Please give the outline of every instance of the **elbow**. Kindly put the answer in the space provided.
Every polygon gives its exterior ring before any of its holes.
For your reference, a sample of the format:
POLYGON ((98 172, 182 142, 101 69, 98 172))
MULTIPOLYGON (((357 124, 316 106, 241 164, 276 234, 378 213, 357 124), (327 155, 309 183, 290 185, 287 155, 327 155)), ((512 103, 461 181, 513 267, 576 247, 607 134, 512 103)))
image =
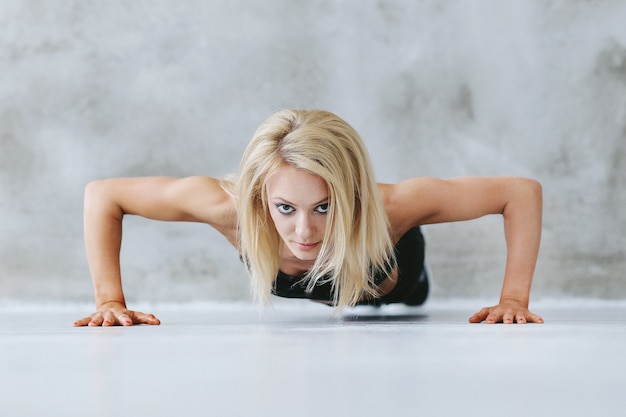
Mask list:
POLYGON ((119 211, 113 201, 112 195, 110 193, 111 189, 110 185, 112 181, 104 179, 106 180, 95 180, 90 182, 85 186, 84 193, 84 213, 86 214, 92 212, 100 212, 103 210, 111 210, 113 215, 116 217, 121 217, 119 211))
POLYGON ((99 200, 104 193, 106 187, 105 184, 106 180, 95 180, 90 182, 85 186, 84 193, 84 197, 85 207, 98 200, 99 200))
POLYGON ((543 191, 542 184, 537 180, 529 178, 524 178, 524 186, 527 192, 531 198, 535 201, 542 202, 543 196, 543 191))
POLYGON ((500 213, 506 216, 512 210, 522 209, 524 211, 542 211, 543 203, 543 192, 541 183, 535 179, 520 177, 511 177, 508 182, 507 189, 508 197, 500 213))
POLYGON ((543 191, 542 184, 537 180, 530 178, 516 178, 515 182, 516 184, 515 191, 516 189, 516 194, 522 198, 528 203, 536 207, 540 210, 542 210, 543 202, 543 191))

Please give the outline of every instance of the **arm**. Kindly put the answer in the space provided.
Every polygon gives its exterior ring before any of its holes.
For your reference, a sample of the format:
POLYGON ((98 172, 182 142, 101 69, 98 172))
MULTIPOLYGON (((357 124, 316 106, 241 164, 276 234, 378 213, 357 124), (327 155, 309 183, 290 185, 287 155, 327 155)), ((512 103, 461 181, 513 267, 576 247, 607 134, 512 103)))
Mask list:
POLYGON ((507 258, 503 285, 499 305, 483 309, 470 318, 470 322, 488 322, 523 323, 528 321, 539 322, 544 321, 540 317, 528 311, 529 296, 540 244, 542 223, 542 186, 536 181, 523 178, 499 177, 465 177, 447 180, 423 178, 409 180, 391 187, 386 205, 390 208, 390 222, 401 231, 416 225, 475 219, 488 214, 501 214, 504 219, 504 227, 507 250, 507 258))
POLYGON ((84 229, 86 250, 94 288, 97 311, 91 315, 75 322, 75 326, 107 326, 116 324, 129 325, 136 323, 159 324, 159 320, 154 316, 126 309, 120 269, 120 253, 122 234, 122 221, 125 214, 133 214, 152 219, 168 221, 191 221, 207 223, 218 229, 233 243, 235 226, 234 207, 230 198, 221 188, 218 181, 212 178, 194 177, 179 179, 161 177, 101 180, 89 183, 85 191, 84 214, 84 229))

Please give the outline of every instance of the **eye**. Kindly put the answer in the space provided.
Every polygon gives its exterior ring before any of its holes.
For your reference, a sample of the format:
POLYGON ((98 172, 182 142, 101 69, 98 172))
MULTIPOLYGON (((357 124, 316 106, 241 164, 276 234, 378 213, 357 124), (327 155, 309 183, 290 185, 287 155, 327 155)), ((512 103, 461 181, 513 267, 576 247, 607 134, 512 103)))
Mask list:
POLYGON ((279 213, 284 214, 289 214, 293 212, 294 211, 293 207, 287 204, 277 204, 276 207, 279 213))
POLYGON ((329 205, 327 202, 316 207, 316 211, 321 214, 326 214, 328 213, 329 205))

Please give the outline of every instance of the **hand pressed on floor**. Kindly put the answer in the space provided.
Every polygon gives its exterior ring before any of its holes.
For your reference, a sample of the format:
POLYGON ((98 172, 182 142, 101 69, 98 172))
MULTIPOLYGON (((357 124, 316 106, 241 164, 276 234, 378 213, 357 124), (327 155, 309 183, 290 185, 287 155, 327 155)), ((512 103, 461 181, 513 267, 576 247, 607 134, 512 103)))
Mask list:
POLYGON ((543 318, 529 311, 527 307, 521 303, 510 301, 502 301, 500 304, 490 307, 483 308, 472 316, 469 320, 470 323, 479 323, 483 321, 489 324, 499 323, 510 324, 514 323, 523 324, 531 322, 534 323, 544 323, 543 318))
POLYGON ((78 320, 73 323, 74 327, 87 326, 103 326, 105 327, 117 325, 126 326, 131 326, 135 324, 141 324, 160 325, 160 320, 153 315, 127 309, 123 302, 108 302, 100 306, 97 311, 88 316, 78 320))

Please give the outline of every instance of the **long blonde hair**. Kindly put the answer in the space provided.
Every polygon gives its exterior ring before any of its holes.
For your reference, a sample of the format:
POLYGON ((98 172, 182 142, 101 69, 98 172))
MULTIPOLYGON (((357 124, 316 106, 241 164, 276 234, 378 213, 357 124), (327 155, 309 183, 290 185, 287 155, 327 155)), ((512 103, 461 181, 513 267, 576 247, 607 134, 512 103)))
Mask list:
POLYGON ((327 184, 329 195, 329 206, 324 237, 320 252, 312 268, 303 278, 310 290, 315 284, 330 280, 333 285, 333 303, 340 308, 355 304, 364 297, 376 296, 376 287, 373 281, 372 271, 388 269, 394 255, 387 218, 374 177, 369 156, 357 132, 346 122, 330 112, 319 110, 283 110, 272 115, 259 127, 243 155, 235 193, 238 201, 238 242, 242 257, 251 277, 253 294, 257 301, 264 303, 268 301, 279 267, 282 242, 270 216, 265 182, 281 164, 286 163, 320 176, 327 184))

